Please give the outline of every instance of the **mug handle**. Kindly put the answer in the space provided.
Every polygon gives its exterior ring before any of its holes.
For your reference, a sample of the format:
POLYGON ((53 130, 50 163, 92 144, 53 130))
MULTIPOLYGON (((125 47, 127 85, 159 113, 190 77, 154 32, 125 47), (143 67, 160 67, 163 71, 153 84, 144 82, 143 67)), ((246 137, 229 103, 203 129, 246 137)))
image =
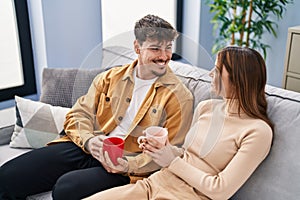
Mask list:
POLYGON ((139 136, 137 140, 138 144, 141 144, 141 140, 146 139, 146 136, 139 136))

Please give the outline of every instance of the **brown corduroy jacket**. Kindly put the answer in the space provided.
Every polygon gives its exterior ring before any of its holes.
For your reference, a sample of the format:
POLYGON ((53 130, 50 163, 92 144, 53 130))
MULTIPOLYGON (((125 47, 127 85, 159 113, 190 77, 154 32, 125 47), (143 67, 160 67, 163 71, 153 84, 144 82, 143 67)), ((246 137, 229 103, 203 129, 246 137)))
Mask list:
MULTIPOLYGON (((153 83, 131 125, 130 130, 126 133, 125 142, 125 154, 129 164, 129 170, 128 175, 139 175, 143 176, 159 169, 159 166, 154 163, 150 157, 142 153, 137 144, 137 139, 145 128, 154 125, 162 126, 168 129, 170 143, 174 145, 181 146, 192 121, 193 105, 193 97, 191 93, 168 67, 166 74, 159 78, 153 83)), ((101 134, 108 135, 122 120, 129 105, 131 99, 134 86, 133 71, 138 61, 134 61, 132 64, 128 64, 121 67, 116 67, 97 75, 90 87, 86 95, 79 98, 66 117, 64 128, 67 135, 50 143, 50 144, 60 142, 71 141, 88 153, 84 148, 87 140, 96 135, 101 134)))

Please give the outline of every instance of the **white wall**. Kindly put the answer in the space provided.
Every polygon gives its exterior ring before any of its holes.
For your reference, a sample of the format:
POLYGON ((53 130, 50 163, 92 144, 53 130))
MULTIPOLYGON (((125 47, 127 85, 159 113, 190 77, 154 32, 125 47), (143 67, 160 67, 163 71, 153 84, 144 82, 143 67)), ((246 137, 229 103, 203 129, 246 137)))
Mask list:
POLYGON ((101 31, 101 9, 100 0, 42 0, 42 6, 44 23, 45 33, 45 39, 47 62, 47 66, 52 68, 78 68, 88 53, 102 40, 101 31))
POLYGON ((34 59, 36 71, 38 92, 39 95, 43 68, 47 67, 52 68, 78 68, 88 54, 96 45, 100 43, 102 39, 101 30, 101 9, 100 0, 28 0, 28 5, 30 22, 32 38, 34 59))

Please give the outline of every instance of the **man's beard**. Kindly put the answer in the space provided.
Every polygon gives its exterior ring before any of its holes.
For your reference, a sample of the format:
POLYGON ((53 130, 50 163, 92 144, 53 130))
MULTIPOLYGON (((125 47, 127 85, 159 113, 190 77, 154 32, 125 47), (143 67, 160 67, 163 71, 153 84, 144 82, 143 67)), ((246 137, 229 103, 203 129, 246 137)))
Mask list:
POLYGON ((166 69, 163 73, 159 73, 153 70, 152 72, 155 76, 160 77, 166 74, 167 70, 166 69))

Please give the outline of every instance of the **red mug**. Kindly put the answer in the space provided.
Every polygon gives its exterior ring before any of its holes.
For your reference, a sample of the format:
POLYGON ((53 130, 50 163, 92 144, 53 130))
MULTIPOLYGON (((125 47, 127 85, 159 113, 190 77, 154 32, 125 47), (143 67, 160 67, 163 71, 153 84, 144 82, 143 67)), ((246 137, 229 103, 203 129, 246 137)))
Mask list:
POLYGON ((103 154, 106 150, 107 151, 109 156, 111 160, 114 165, 119 165, 117 158, 122 157, 123 157, 124 141, 122 138, 116 137, 109 137, 105 139, 104 138, 103 145, 103 154))

